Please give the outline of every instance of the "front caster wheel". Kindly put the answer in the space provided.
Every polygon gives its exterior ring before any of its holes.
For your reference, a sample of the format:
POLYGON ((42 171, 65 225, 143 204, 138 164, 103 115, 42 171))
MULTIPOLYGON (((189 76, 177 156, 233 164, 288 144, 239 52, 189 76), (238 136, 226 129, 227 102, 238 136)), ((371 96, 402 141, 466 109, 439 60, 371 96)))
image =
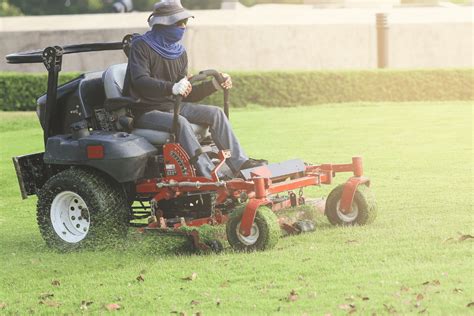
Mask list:
POLYGON ((231 216, 226 226, 226 231, 228 242, 234 250, 241 251, 253 251, 257 250, 260 251, 273 248, 276 244, 281 234, 277 218, 273 211, 267 207, 261 205, 257 211, 254 222, 251 229, 251 233, 249 236, 245 236, 240 233, 240 225, 243 213, 245 212, 245 207, 234 211, 231 216))
POLYGON ((364 225, 372 223, 375 220, 377 211, 377 207, 374 196, 370 189, 365 185, 360 185, 357 189, 355 193, 351 209, 351 212, 345 214, 340 211, 340 206, 344 185, 340 185, 331 191, 326 202, 325 213, 330 223, 334 225, 364 225))

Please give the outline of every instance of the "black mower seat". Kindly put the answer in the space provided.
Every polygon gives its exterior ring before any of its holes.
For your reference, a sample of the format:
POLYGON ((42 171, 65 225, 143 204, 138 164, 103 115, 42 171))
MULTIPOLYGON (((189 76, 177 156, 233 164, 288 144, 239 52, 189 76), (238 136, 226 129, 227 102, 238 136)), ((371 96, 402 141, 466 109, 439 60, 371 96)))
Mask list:
MULTIPOLYGON (((118 64, 110 66, 104 73, 103 76, 104 87, 106 99, 114 99, 123 97, 122 93, 123 89, 127 66, 127 64, 118 64)), ((148 129, 134 129, 130 132, 135 135, 143 137, 152 144, 156 146, 165 144, 171 141, 171 133, 148 129)), ((198 141, 201 141, 210 136, 209 128, 204 125, 191 124, 198 141)))

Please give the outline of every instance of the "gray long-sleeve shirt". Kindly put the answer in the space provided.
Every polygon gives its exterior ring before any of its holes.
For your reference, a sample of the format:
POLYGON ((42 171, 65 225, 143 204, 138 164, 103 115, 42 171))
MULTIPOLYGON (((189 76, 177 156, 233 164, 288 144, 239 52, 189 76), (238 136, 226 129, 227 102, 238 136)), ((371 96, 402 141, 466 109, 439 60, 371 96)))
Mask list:
MULTIPOLYGON (((141 100, 140 104, 134 105, 132 110, 136 116, 152 110, 171 111, 174 106, 174 97, 172 94, 172 88, 174 84, 187 75, 188 67, 188 61, 186 52, 176 59, 166 59, 154 51, 143 39, 138 39, 134 41, 130 51, 126 76, 124 86, 124 95, 133 97, 141 100)), ((188 102, 198 102, 204 98, 217 91, 211 81, 193 86, 192 93, 183 101, 188 102)))

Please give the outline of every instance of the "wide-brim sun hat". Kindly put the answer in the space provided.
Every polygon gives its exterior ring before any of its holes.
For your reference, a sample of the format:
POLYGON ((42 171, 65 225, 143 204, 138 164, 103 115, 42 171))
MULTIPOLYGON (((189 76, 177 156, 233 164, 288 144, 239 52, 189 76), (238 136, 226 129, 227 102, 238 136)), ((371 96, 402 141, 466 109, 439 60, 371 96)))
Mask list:
POLYGON ((157 24, 162 25, 173 25, 178 22, 190 18, 194 18, 194 16, 184 9, 182 5, 180 0, 164 0, 160 2, 155 3, 153 13, 149 16, 148 21, 149 26, 152 27, 157 24))

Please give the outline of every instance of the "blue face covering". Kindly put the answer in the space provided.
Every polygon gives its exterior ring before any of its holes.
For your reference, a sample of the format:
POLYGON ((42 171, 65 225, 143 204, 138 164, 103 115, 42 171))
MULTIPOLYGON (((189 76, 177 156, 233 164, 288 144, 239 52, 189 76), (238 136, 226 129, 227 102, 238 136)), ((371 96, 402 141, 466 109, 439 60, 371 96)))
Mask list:
POLYGON ((163 57, 169 59, 176 59, 180 57, 185 51, 184 46, 180 42, 184 35, 185 29, 174 25, 172 26, 155 26, 154 28, 143 35, 141 37, 153 50, 163 57))

